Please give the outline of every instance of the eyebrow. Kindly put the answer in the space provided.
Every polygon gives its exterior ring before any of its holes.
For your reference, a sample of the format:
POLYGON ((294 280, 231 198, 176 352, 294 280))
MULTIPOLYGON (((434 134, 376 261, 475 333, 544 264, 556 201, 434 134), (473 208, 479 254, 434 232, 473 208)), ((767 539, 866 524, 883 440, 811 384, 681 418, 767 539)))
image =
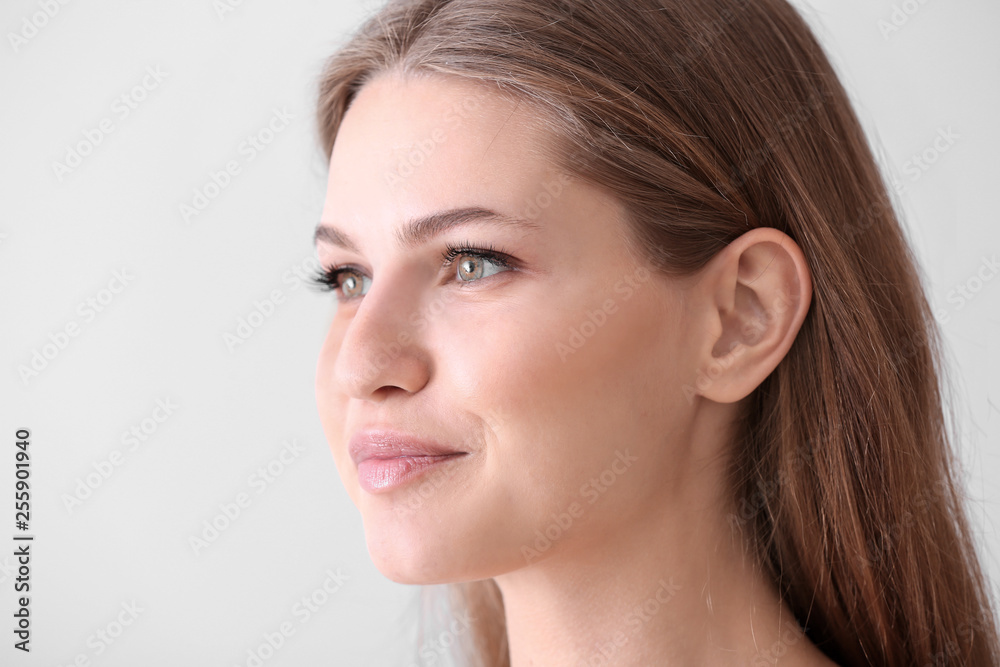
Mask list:
MULTIPOLYGON (((427 242, 431 239, 451 229, 473 223, 491 223, 536 231, 540 229, 540 225, 529 220, 507 216, 484 207, 466 207, 440 211, 411 220, 404 226, 395 230, 394 237, 397 244, 402 250, 411 250, 427 242)), ((331 225, 321 222, 315 230, 314 243, 323 242, 333 244, 353 252, 360 252, 357 245, 348 235, 331 225)))

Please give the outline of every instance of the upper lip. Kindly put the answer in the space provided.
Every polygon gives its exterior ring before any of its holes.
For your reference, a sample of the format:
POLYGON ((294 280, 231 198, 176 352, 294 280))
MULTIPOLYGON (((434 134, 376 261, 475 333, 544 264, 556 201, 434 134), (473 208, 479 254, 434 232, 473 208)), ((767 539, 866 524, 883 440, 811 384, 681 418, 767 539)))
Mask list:
POLYGON ((356 465, 368 459, 389 459, 407 456, 438 456, 467 453, 429 439, 418 437, 390 429, 361 429, 351 437, 348 446, 349 454, 356 465))

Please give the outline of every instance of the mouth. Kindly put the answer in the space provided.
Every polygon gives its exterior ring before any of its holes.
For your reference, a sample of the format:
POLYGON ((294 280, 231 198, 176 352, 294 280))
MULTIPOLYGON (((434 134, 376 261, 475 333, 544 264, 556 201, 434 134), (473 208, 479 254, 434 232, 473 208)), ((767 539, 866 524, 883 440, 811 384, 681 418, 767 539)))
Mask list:
POLYGON ((468 452, 460 451, 431 440, 419 438, 395 431, 383 429, 358 431, 350 440, 348 448, 351 457, 357 467, 359 483, 363 490, 371 494, 385 493, 404 486, 436 468, 440 468, 465 456, 468 452))

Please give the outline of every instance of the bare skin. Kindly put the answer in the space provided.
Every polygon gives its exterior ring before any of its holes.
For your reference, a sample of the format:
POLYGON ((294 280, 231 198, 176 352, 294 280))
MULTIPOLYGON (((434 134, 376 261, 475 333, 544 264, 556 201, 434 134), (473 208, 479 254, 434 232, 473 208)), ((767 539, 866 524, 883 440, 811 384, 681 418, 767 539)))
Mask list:
POLYGON ((785 356, 806 315, 813 288, 801 249, 778 229, 758 228, 738 238, 693 277, 667 280, 627 250, 620 205, 607 192, 561 173, 534 149, 549 140, 533 111, 472 82, 440 78, 406 79, 387 73, 366 84, 346 114, 332 156, 322 224, 340 233, 320 233, 316 244, 323 266, 351 265, 357 272, 342 275, 338 308, 320 356, 316 385, 321 419, 343 483, 362 515, 370 555, 383 574, 399 583, 422 584, 495 579, 504 595, 513 667, 579 665, 773 665, 794 667, 832 664, 805 638, 771 586, 743 556, 743 547, 727 520, 733 499, 723 480, 736 409, 785 356), (447 466, 384 494, 364 491, 346 445, 356 430, 385 425, 468 452, 447 466), (463 207, 486 208, 532 225, 471 221, 404 249, 394 235, 416 216, 463 207), (507 268, 484 256, 466 255, 443 267, 442 253, 448 245, 498 248, 515 260, 507 268), (354 250, 335 242, 346 235, 354 250))

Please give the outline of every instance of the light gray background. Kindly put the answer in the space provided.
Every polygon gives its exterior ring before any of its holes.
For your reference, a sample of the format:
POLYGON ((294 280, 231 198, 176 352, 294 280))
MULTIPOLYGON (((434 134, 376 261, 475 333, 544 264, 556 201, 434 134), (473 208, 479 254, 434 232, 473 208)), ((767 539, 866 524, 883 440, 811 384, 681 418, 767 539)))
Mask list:
MULTIPOLYGON (((0 453, 1 543, 12 546, 13 439, 17 427, 32 431, 33 639, 30 657, 12 649, 13 547, 0 547, 0 664, 68 665, 82 653, 96 665, 247 665, 248 651, 287 620, 296 631, 265 665, 408 665, 408 640, 418 589, 385 581, 369 562, 359 517, 341 486, 319 425, 313 395, 315 359, 333 310, 331 298, 306 289, 292 271, 312 258, 311 232, 322 209, 326 172, 314 129, 315 82, 324 59, 380 2, 242 1, 220 15, 220 2, 69 2, 17 49, 10 40, 44 3, 8 0, 0 8, 0 339, 4 355, 0 384, 0 453), (241 166, 239 174, 187 225, 178 209, 233 159, 241 166), (17 370, 72 320, 81 329, 38 376, 24 383, 17 370), (242 492, 252 501, 209 546, 196 554, 188 541, 242 492), (223 338, 275 289, 283 300, 246 342, 230 351, 223 338), (115 129, 60 182, 52 167, 106 117, 115 129), (329 568, 349 579, 307 623, 293 612, 296 602, 322 586, 329 568), (123 462, 72 512, 63 500, 116 449, 123 462), (134 600, 143 612, 100 656, 91 637, 134 600), (122 445, 122 433, 152 417, 159 398, 178 406, 134 452, 122 445), (239 150, 242 141, 266 127, 276 108, 294 117, 254 159, 239 150), (122 268, 135 277, 90 321, 77 305, 101 292, 122 268), (114 100, 141 83, 149 66, 166 76, 126 118, 114 100), (304 449, 263 488, 250 477, 274 460, 289 439, 304 449)), ((1000 6, 987 0, 808 0, 806 13, 839 68, 887 173, 899 184, 898 201, 950 347, 959 389, 962 457, 975 529, 993 582, 1000 581, 999 347, 1000 279, 976 283, 977 272, 1000 251, 996 212, 1000 51, 995 36, 1000 6), (912 157, 932 148, 940 130, 958 136, 926 171, 914 171, 912 157), (978 290, 969 301, 955 299, 960 284, 978 290), (885 32, 895 10, 899 30, 885 32)))

